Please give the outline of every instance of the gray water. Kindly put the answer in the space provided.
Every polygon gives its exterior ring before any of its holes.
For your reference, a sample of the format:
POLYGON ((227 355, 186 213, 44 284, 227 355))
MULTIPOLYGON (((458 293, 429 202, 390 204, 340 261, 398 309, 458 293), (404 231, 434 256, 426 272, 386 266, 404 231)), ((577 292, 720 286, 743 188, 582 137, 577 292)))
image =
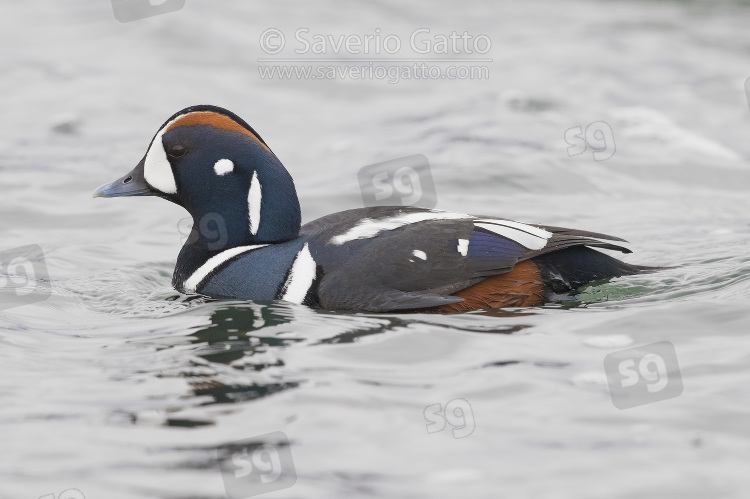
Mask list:
MULTIPOLYGON (((120 24, 106 0, 0 3, 0 251, 37 244, 50 276, 10 309, 11 290, 3 289, 0 328, 0 498, 227 498, 221 468, 244 441, 267 444, 282 457, 284 488, 262 497, 557 498, 747 498, 750 433, 749 242, 750 113, 742 85, 750 73, 750 7, 741 1, 481 1, 258 2, 189 0, 181 11, 120 24), (214 302, 188 299, 171 289, 170 276, 183 238, 177 223, 187 214, 159 198, 92 200, 92 189, 129 171, 139 161, 155 131, 173 112, 199 102, 221 105, 244 117, 261 134, 294 176, 306 220, 362 205, 356 171, 366 165, 416 153, 429 158, 439 208, 603 232, 629 239, 635 252, 624 261, 673 269, 592 286, 565 303, 536 308, 449 316, 334 313, 281 303, 214 302), (298 28, 324 35, 396 34, 405 43, 414 29, 487 35, 493 46, 485 56, 490 78, 454 80, 261 79, 258 68, 274 57, 261 51, 258 37, 269 28, 279 29, 291 43, 298 28), (667 360, 669 398, 631 398, 636 407, 618 409, 603 363, 610 353, 659 342, 673 345, 676 358, 667 360), (612 130, 609 159, 596 161, 591 150, 569 157, 565 130, 602 121, 612 130), (435 410, 459 408, 441 431, 435 410)), ((356 64, 353 55, 325 53, 339 68, 356 64)), ((380 57, 412 57, 405 51, 380 57)))

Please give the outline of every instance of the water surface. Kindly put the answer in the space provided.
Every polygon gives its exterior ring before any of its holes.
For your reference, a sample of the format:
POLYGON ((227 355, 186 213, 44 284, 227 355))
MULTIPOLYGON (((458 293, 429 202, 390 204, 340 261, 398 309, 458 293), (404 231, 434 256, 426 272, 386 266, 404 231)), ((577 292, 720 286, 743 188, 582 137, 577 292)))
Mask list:
POLYGON ((583 0, 516 2, 317 2, 315 9, 293 2, 190 1, 180 12, 124 24, 115 21, 108 1, 4 2, 0 8, 0 84, 3 118, 0 122, 0 250, 39 244, 49 269, 48 300, 0 311, 0 498, 39 497, 78 488, 87 498, 226 498, 218 461, 235 442, 282 430, 288 437, 298 482, 267 497, 330 497, 729 498, 746 497, 750 434, 748 422, 750 258, 747 191, 750 186, 750 115, 743 91, 750 54, 747 7, 741 2, 592 2, 583 0), (333 313, 285 304, 190 300, 171 289, 170 278, 182 236, 177 226, 183 210, 156 198, 91 200, 92 189, 125 173, 139 161, 157 127, 176 110, 202 102, 231 108, 256 128, 294 175, 306 220, 362 205, 356 173, 364 165, 417 153, 429 158, 441 208, 604 232, 629 239, 635 252, 622 258, 631 263, 675 267, 670 270, 589 287, 568 303, 525 310, 453 316, 333 313), (271 27, 291 36, 299 28, 325 34, 409 33, 425 26, 435 33, 466 30, 492 38, 490 79, 404 81, 262 80, 258 74, 259 34, 271 27), (602 361, 611 352, 661 341, 674 344, 685 391, 678 397, 620 411, 613 405, 602 361), (567 154, 566 129, 599 121, 611 125, 617 151, 606 161, 567 154), (451 428, 429 434, 424 408, 460 399, 470 403, 473 433, 457 439, 451 428))

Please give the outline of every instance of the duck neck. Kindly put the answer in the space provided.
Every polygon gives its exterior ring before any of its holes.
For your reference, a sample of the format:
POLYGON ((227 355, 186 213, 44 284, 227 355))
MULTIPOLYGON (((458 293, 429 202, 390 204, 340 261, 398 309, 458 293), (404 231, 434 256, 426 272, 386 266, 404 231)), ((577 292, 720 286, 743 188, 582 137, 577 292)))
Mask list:
POLYGON ((251 223, 252 200, 230 205, 226 203, 214 203, 213 207, 220 207, 212 210, 200 210, 193 207, 188 207, 193 219, 193 227, 179 254, 173 277, 173 284, 179 291, 183 283, 211 258, 225 251, 240 247, 283 243, 298 238, 301 225, 301 213, 296 191, 290 177, 286 173, 286 178, 278 173, 262 184, 263 195, 260 200, 261 210, 255 214, 254 223, 251 223))

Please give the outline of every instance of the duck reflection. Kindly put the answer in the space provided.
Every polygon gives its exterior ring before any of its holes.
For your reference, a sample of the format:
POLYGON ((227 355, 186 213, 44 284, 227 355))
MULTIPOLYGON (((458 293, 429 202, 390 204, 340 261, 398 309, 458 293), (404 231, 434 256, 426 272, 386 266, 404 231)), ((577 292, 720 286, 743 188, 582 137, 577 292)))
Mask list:
MULTIPOLYGON (((196 352, 198 356, 212 363, 230 364, 246 356, 267 352, 269 348, 283 347, 302 340, 285 338, 259 334, 262 329, 269 329, 273 326, 277 326, 291 323, 293 318, 283 313, 272 304, 254 303, 247 303, 242 305, 222 307, 213 311, 209 318, 210 324, 200 328, 191 334, 193 343, 202 344, 202 348, 196 352)), ((261 370, 264 366, 254 366, 255 370, 261 370)))
MULTIPOLYGON (((193 354, 213 365, 227 365, 240 372, 246 371, 258 373, 268 368, 284 366, 283 360, 267 354, 302 340, 291 338, 280 338, 270 333, 276 327, 291 323, 293 318, 283 312, 279 307, 269 303, 243 303, 236 305, 226 305, 213 310, 209 317, 210 324, 197 329, 190 335, 191 343, 201 345, 193 354), (262 334, 263 329, 269 333, 262 334)), ((281 382, 268 382, 266 376, 231 376, 223 369, 221 374, 189 380, 195 396, 209 396, 213 399, 211 403, 233 403, 255 399, 298 386, 299 382, 295 381, 281 382)))
MULTIPOLYGON (((295 344, 308 346, 352 343, 364 336, 385 333, 394 330, 411 328, 418 324, 428 327, 482 333, 511 334, 530 326, 516 323, 506 324, 467 321, 456 321, 455 317, 421 314, 408 315, 352 314, 323 311, 276 302, 225 302, 212 309, 208 318, 209 323, 194 330, 189 337, 191 342, 197 346, 194 355, 205 361, 217 373, 206 376, 190 375, 190 383, 195 396, 210 396, 213 403, 234 403, 258 398, 299 386, 302 380, 283 380, 285 364, 281 355, 284 349, 295 344)), ((528 311, 522 313, 496 310, 480 313, 494 317, 519 318, 534 314, 528 311)))

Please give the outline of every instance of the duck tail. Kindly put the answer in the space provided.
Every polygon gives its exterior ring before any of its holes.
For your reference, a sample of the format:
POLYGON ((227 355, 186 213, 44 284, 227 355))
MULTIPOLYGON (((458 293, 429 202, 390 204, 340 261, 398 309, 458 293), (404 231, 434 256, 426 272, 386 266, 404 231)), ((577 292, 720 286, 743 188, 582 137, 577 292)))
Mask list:
POLYGON ((538 256, 532 259, 539 269, 546 287, 556 294, 567 293, 574 291, 580 287, 589 283, 623 276, 654 272, 665 269, 665 267, 653 267, 634 265, 619 260, 594 249, 583 246, 576 246, 555 251, 538 256))

